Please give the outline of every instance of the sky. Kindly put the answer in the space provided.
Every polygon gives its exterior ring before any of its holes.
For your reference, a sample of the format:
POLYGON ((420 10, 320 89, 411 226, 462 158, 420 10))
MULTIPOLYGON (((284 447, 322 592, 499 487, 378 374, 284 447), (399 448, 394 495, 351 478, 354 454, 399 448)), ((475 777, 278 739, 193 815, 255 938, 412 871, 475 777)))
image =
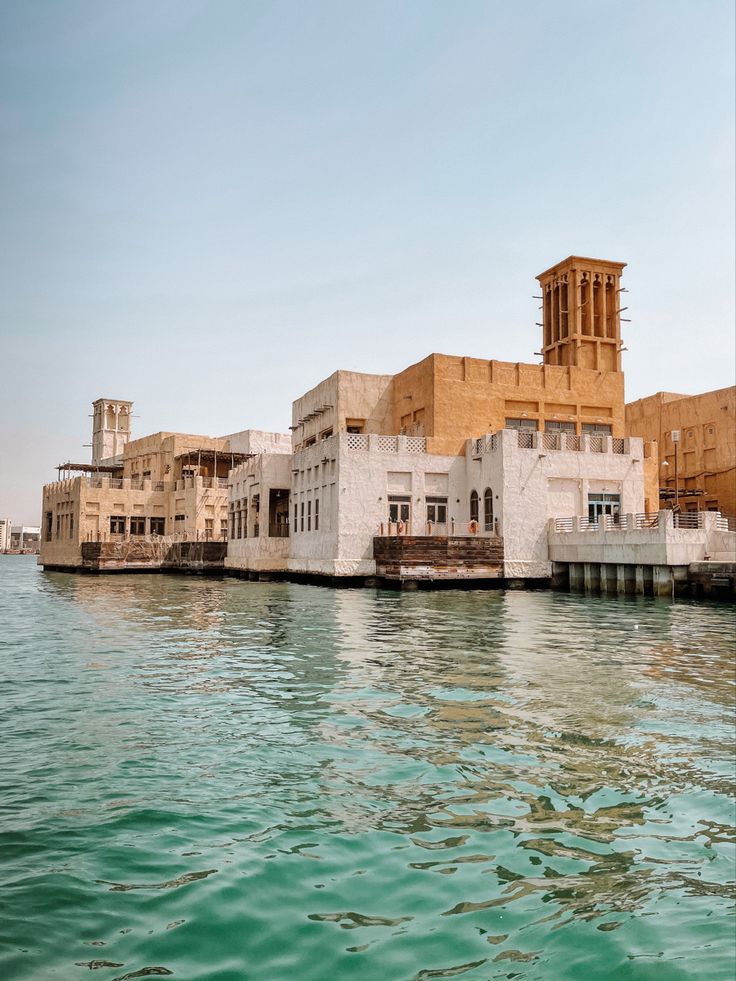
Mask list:
POLYGON ((267 0, 0 0, 0 513, 17 523, 38 524, 43 483, 55 478, 56 463, 89 460, 91 401, 101 396, 134 400, 134 437, 162 430, 220 435, 247 428, 287 431, 292 400, 339 368, 392 374, 434 352, 534 363, 541 338, 535 275, 572 253, 624 261, 630 324, 624 324, 626 396, 629 401, 661 389, 693 393, 734 384, 734 9, 732 0, 573 0, 565 4, 492 0, 267 0))

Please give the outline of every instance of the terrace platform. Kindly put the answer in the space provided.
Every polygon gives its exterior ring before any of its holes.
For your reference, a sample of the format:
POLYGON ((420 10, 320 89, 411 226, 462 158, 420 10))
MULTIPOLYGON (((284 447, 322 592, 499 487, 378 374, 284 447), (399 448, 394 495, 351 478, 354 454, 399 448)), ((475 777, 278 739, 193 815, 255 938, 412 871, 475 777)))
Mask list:
POLYGON ((374 537, 373 554, 376 564, 376 576, 389 581, 456 581, 502 579, 504 556, 503 539, 496 537, 464 536, 429 536, 396 535, 374 537))

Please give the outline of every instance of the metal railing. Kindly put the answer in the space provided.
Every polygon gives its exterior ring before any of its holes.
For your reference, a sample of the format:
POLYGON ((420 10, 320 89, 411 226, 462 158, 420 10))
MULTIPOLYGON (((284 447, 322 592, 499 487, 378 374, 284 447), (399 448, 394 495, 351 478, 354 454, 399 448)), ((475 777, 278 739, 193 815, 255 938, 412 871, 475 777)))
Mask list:
POLYGON ((575 529, 575 517, 568 517, 566 518, 556 518, 554 524, 554 531, 557 532, 564 533, 573 532, 575 529))
POLYGON ((644 513, 634 514, 634 529, 644 529, 648 528, 655 529, 659 527, 659 512, 646 512, 644 513))
POLYGON ((680 512, 674 514, 674 527, 682 529, 697 529, 702 527, 702 520, 699 512, 680 512))

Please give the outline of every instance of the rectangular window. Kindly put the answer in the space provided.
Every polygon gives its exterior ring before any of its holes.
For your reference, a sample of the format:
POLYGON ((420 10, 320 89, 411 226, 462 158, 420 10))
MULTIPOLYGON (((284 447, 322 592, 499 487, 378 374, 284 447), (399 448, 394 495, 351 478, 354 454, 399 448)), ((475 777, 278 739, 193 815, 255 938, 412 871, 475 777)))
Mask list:
POLYGON ((205 527, 204 532, 206 540, 211 540, 214 536, 214 518, 206 518, 204 523, 205 527))
POLYGON ((575 434, 576 430, 575 423, 571 421, 566 422, 555 420, 545 420, 544 426, 545 432, 562 432, 575 434))
POLYGON ((69 537, 73 539, 74 527, 74 518, 73 514, 70 514, 69 519, 69 537))
POLYGON ((314 527, 315 531, 319 531, 319 499, 315 497, 314 506, 314 527))
POLYGON ((226 540, 228 536, 228 522, 227 518, 221 518, 220 525, 220 535, 221 539, 226 540))
POLYGON ((584 434, 611 435, 612 431, 612 427, 611 424, 601 424, 583 423, 581 427, 581 432, 584 434))
POLYGON ((294 531, 296 532, 298 528, 298 506, 295 502, 294 507, 294 519, 293 523, 294 531))
POLYGON ((316 444, 317 439, 316 436, 312 436, 304 441, 304 448, 309 447, 316 444))
POLYGON ((320 435, 320 440, 325 440, 329 438, 333 435, 333 429, 330 427, 322 432, 320 435))
POLYGON ((522 418, 505 418, 505 429, 528 430, 536 431, 538 428, 538 422, 536 419, 522 418))
POLYGON ((184 522, 185 520, 185 515, 183 514, 176 514, 174 518, 175 522, 184 522))
POLYGON ((447 520, 447 497, 426 497, 427 522, 434 524, 446 524, 447 520))
POLYGON ((166 518, 148 518, 148 529, 151 535, 166 535, 166 518))
POLYGON ((130 535, 141 536, 145 535, 145 517, 135 516, 130 518, 130 535))
POLYGON ((300 531, 304 533, 304 518, 305 506, 303 500, 300 506, 300 531))
POLYGON ((125 534, 125 526, 126 520, 124 516, 110 516, 110 534, 125 534))
POLYGON ((307 500, 307 531, 311 531, 311 504, 312 504, 311 500, 307 500))
POLYGON ((53 525, 53 512, 48 510, 45 514, 45 541, 51 541, 52 537, 53 525))
POLYGON ((395 523, 402 522, 406 527, 410 519, 411 497, 407 496, 390 495, 388 498, 389 510, 389 523, 395 523))
POLYGON ((588 493, 588 517, 590 522, 597 524, 601 516, 612 516, 614 524, 618 524, 620 519, 620 494, 598 493, 588 493))

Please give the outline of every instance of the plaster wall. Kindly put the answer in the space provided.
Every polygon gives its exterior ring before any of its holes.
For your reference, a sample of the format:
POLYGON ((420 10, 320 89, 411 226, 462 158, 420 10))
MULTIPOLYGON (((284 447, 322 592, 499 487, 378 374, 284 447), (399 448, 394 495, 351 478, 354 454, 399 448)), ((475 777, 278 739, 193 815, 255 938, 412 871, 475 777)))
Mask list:
POLYGON ((736 532, 721 531, 716 527, 717 514, 703 514, 704 527, 697 529, 674 528, 672 510, 659 511, 658 528, 634 528, 631 515, 623 515, 621 526, 607 529, 602 521, 596 531, 555 532, 553 519, 548 525, 549 552, 553 562, 667 566, 684 566, 709 559, 736 561, 736 532))
POLYGON ((671 490, 675 488, 675 447, 671 437, 672 430, 681 430, 681 440, 678 447, 678 463, 680 503, 685 510, 718 510, 727 514, 736 514, 736 386, 691 396, 661 392, 626 405, 626 427, 630 433, 658 442, 662 462, 668 465, 660 469, 661 484, 671 490), (688 497, 688 490, 702 490, 703 494, 688 497))
POLYGON ((289 570, 343 576, 374 575, 373 536, 378 534, 382 523, 388 524, 388 495, 393 493, 411 497, 411 528, 416 532, 417 522, 421 523, 420 535, 425 532, 426 496, 435 496, 445 477, 449 502, 458 480, 462 478, 463 461, 456 457, 443 457, 410 450, 411 442, 403 437, 386 437, 375 433, 357 441, 346 433, 341 433, 321 443, 294 454, 295 481, 292 490, 292 506, 298 507, 298 528, 293 531, 289 570), (306 520, 302 531, 301 508, 304 503, 306 516, 307 502, 311 502, 312 526, 308 531, 306 520), (320 498, 320 528, 314 529, 314 500, 320 498))
POLYGON ((624 439, 623 453, 614 453, 612 437, 605 438, 606 452, 591 452, 589 438, 582 437, 582 451, 571 451, 546 448, 540 434, 534 434, 531 446, 519 446, 520 434, 513 430, 504 430, 484 439, 481 448, 471 440, 466 454, 467 480, 466 498, 474 488, 482 501, 486 487, 492 488, 494 500, 494 518, 498 518, 498 530, 504 541, 504 573, 507 578, 527 578, 548 577, 551 573, 547 525, 550 518, 587 514, 589 493, 620 494, 622 510, 641 512, 644 500, 644 483, 642 463, 642 440, 624 439))
POLYGON ((292 440, 290 435, 252 429, 248 429, 223 437, 228 443, 228 449, 234 453, 255 454, 292 453, 292 440))
POLYGON ((223 488, 204 488, 202 477, 164 483, 164 489, 157 490, 153 481, 112 480, 102 477, 79 476, 45 485, 43 490, 40 564, 81 566, 81 544, 86 541, 116 541, 128 537, 139 540, 150 535, 150 518, 164 520, 165 535, 196 541, 206 537, 219 538, 223 522, 227 519, 227 490, 223 488), (112 516, 124 518, 128 530, 131 518, 145 518, 145 536, 112 534, 110 520, 112 516), (212 522, 212 531, 208 532, 207 520, 212 522), (49 536, 49 514, 52 530, 49 536))
POLYGON ((334 373, 295 401, 292 407, 292 438, 294 450, 300 448, 311 440, 320 441, 324 433, 345 431, 349 425, 359 421, 363 424, 363 433, 391 433, 391 375, 378 375, 340 370, 334 373))
POLYGON ((579 434, 584 423, 609 424, 613 436, 623 436, 625 432, 624 409, 624 378, 620 371, 601 371, 574 366, 537 365, 434 354, 395 376, 393 388, 393 431, 399 432, 403 427, 408 434, 432 437, 429 448, 432 453, 462 453, 465 439, 504 428, 507 418, 523 418, 537 422, 540 431, 547 422, 572 422, 579 434))
POLYGON ((229 497, 231 520, 225 567, 234 570, 265 571, 285 571, 288 567, 288 560, 290 549, 290 537, 271 537, 270 490, 275 489, 290 490, 291 480, 291 454, 280 452, 256 456, 233 470, 230 476, 229 497), (258 498, 258 537, 255 536, 256 518, 255 498, 258 498), (239 510, 244 514, 247 508, 247 521, 235 517, 239 510))

